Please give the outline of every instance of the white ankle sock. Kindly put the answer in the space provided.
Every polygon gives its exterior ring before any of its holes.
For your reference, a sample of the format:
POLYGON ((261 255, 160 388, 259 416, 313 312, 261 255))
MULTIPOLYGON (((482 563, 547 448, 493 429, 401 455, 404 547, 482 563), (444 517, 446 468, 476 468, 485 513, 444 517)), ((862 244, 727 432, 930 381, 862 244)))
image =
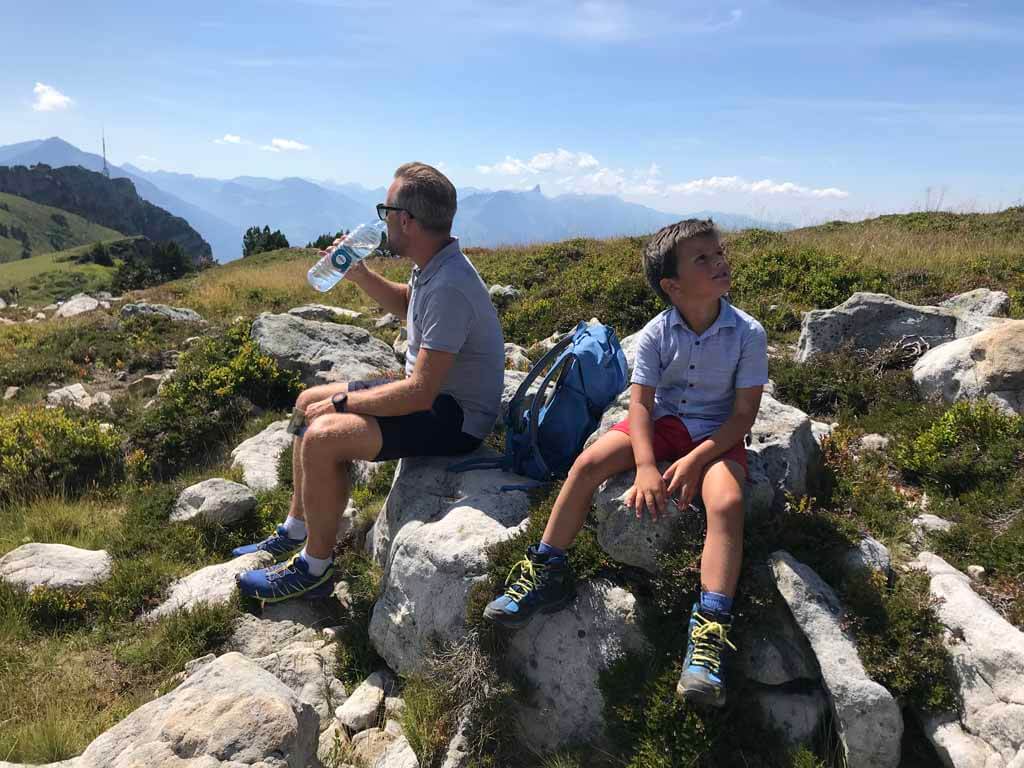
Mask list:
POLYGON ((309 567, 309 573, 314 576, 321 576, 333 562, 333 558, 317 558, 308 554, 305 546, 301 552, 301 556, 307 563, 309 567))
POLYGON ((288 515, 283 526, 288 537, 294 540, 298 540, 305 539, 307 535, 307 528, 304 520, 288 515))

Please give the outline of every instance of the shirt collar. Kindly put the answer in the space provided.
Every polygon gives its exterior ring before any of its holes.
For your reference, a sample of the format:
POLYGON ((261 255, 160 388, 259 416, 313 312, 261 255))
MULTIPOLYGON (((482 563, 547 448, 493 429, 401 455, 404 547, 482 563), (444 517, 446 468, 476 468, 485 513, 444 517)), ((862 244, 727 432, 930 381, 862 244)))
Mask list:
MULTIPOLYGON (((703 338, 713 335, 723 328, 728 327, 734 327, 737 325, 735 312, 731 304, 723 297, 721 296, 718 316, 714 322, 699 338, 703 338)), ((691 333, 693 333, 677 308, 673 306, 670 312, 670 323, 672 327, 680 327, 691 333)))
POLYGON ((447 245, 435 254, 422 270, 417 266, 413 266, 413 276, 418 284, 423 284, 429 281, 440 269, 443 265, 460 252, 460 248, 458 238, 453 238, 452 242, 447 245))

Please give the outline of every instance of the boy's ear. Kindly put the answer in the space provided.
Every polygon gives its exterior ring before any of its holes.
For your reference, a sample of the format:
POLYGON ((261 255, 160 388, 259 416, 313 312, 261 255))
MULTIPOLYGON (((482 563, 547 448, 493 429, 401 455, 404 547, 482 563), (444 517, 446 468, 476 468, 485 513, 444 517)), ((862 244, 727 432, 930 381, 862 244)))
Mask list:
POLYGON ((671 296, 678 286, 676 279, 664 277, 660 279, 659 284, 661 288, 666 294, 671 296))

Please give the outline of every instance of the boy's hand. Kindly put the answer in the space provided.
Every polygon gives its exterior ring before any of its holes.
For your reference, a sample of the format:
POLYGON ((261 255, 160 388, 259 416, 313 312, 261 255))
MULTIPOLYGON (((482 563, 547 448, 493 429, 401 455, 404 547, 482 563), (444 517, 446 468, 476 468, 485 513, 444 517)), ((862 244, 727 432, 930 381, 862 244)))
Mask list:
POLYGON ((637 468, 635 483, 628 491, 626 497, 627 506, 635 509, 637 519, 641 518, 643 508, 645 504, 652 519, 656 520, 659 514, 665 514, 668 502, 668 496, 664 481, 656 466, 652 465, 645 465, 637 468))
POLYGON ((692 455, 688 455, 677 460, 664 472, 663 479, 668 485, 668 496, 677 495, 679 507, 684 508, 689 505, 696 494, 703 469, 702 465, 692 459, 692 455))

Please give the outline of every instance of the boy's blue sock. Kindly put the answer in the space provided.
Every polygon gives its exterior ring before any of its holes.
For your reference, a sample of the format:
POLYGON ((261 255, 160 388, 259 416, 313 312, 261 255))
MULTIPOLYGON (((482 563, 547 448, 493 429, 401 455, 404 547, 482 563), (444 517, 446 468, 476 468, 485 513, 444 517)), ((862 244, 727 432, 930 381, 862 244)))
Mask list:
POLYGON ((542 555, 546 555, 550 558, 558 558, 566 556, 565 550, 551 546, 542 541, 541 541, 537 548, 538 553, 542 555))
POLYGON ((733 598, 720 593, 702 591, 700 598, 700 608, 722 614, 730 614, 733 602, 733 598))

